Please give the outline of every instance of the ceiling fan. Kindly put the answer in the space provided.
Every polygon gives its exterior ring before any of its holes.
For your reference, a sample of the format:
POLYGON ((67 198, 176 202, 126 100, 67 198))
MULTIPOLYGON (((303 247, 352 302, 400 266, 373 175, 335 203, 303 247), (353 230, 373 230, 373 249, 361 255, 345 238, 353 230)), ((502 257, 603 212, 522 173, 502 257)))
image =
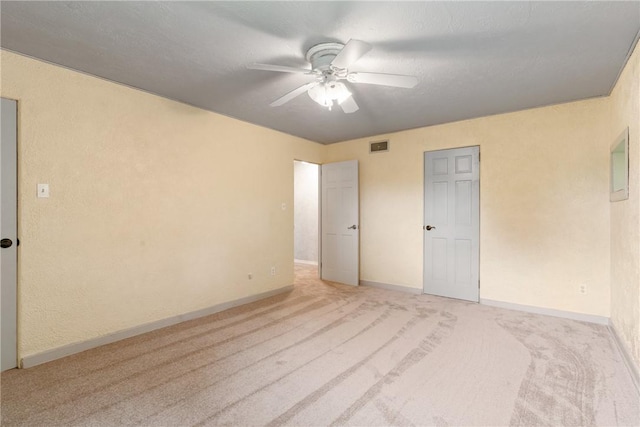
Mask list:
POLYGON ((281 72, 298 73, 315 76, 315 80, 299 87, 289 92, 271 103, 272 107, 280 106, 305 92, 316 102, 330 110, 337 103, 345 113, 352 113, 358 110, 359 108, 348 88, 341 80, 345 80, 350 83, 380 85, 404 88, 414 88, 418 82, 416 76, 349 71, 350 66, 371 50, 372 46, 364 41, 352 39, 345 45, 338 43, 321 43, 310 48, 306 53, 306 59, 311 65, 311 69, 299 68, 277 65, 254 63, 246 67, 250 69, 281 72))

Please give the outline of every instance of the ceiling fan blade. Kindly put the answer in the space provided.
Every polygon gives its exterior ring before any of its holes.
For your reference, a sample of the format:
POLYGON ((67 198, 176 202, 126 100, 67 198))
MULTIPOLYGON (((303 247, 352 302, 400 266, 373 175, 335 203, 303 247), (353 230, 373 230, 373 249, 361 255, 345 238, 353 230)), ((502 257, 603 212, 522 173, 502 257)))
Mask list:
POLYGON ((354 96, 350 96, 344 100, 340 105, 344 113, 352 113, 358 110, 359 108, 353 97, 354 96))
POLYGON ((308 83, 297 88, 293 90, 281 97, 271 103, 270 106, 274 107, 283 105, 284 104, 315 86, 319 84, 319 82, 315 81, 314 82, 308 83))
POLYGON ((372 46, 369 44, 363 41, 352 39, 347 42, 347 43, 333 60, 330 64, 337 68, 341 68, 345 69, 348 68, 360 58, 371 50, 372 46))
POLYGON ((297 73, 312 73, 312 70, 278 65, 264 64, 258 63, 254 63, 246 66, 246 68, 251 69, 257 70, 272 71, 280 72, 297 73))
POLYGON ((418 82, 417 77, 413 76, 390 74, 360 72, 348 73, 347 79, 349 82, 389 86, 405 88, 412 88, 416 86, 418 82))

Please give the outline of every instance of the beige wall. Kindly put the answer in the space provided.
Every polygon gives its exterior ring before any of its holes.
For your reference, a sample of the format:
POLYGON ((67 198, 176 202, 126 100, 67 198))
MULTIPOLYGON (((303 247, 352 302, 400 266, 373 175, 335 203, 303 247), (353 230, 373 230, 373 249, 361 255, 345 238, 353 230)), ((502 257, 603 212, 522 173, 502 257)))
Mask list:
POLYGON ((608 103, 606 98, 595 99, 407 131, 335 144, 328 147, 327 161, 360 159, 361 238, 361 278, 365 280, 421 288, 423 267, 423 155, 424 151, 476 145, 480 146, 481 201, 480 262, 481 298, 601 316, 609 316, 609 208, 608 179, 609 129, 606 122, 608 103), (390 138, 390 153, 368 154, 368 141, 390 138), (579 293, 579 284, 587 284, 586 296, 579 293))
POLYGON ((293 159, 321 162, 324 146, 218 115, 82 74, 2 51, 1 96, 19 100, 19 221, 21 245, 19 251, 19 358, 149 322, 216 305, 224 302, 290 285, 293 279, 293 159), (36 199, 36 183, 50 183, 51 198, 36 199), (272 278, 269 267, 276 266, 278 274, 272 278))
POLYGON ((640 48, 636 47, 635 52, 628 62, 611 95, 611 123, 609 137, 610 144, 628 126, 629 132, 629 199, 611 204, 611 320, 618 333, 625 342, 638 366, 640 366, 640 48))

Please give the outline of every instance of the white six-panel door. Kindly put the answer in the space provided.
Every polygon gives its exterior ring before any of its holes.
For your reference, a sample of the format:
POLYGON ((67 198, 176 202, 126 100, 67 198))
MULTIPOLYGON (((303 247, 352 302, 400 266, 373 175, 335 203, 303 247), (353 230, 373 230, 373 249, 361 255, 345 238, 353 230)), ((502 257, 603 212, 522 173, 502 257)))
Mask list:
POLYGON ((424 156, 424 252, 424 293, 478 302, 479 298, 479 146, 426 152, 424 156))
POLYGON ((358 164, 357 160, 323 164, 321 168, 321 182, 322 186, 321 207, 321 279, 352 285, 359 285, 359 206, 358 183, 358 164))
POLYGON ((17 238, 17 150, 17 102, 2 98, 0 116, 1 121, 0 148, 0 198, 1 202, 0 215, 0 236, 2 243, 0 250, 0 303, 1 307, 0 326, 0 366, 2 371, 17 367, 17 238))

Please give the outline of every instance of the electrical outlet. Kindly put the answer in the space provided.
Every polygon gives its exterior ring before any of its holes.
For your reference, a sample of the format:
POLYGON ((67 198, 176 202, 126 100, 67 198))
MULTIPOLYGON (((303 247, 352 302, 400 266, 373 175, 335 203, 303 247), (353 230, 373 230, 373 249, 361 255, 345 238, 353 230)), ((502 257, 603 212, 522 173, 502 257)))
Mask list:
POLYGON ((252 273, 248 273, 248 279, 251 280, 252 278, 252 273))
POLYGON ((579 290, 580 294, 586 294, 587 292, 587 285, 585 284, 580 284, 579 286, 579 290))
POLYGON ((271 276, 275 276, 276 274, 276 267, 274 266, 272 266, 270 272, 271 276))

